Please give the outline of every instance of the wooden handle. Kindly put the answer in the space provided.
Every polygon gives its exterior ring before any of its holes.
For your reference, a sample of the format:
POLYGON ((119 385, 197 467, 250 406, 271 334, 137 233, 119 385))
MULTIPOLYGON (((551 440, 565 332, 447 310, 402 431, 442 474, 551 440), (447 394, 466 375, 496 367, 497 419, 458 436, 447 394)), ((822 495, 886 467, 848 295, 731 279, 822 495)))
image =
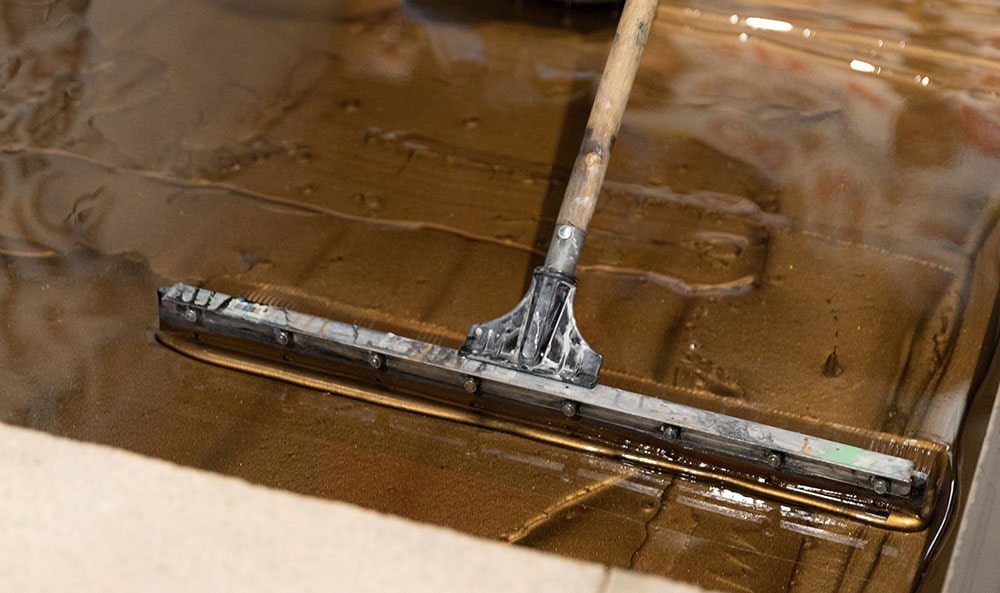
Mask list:
POLYGON ((586 132, 563 199, 557 221, 558 225, 570 225, 585 232, 591 220, 606 172, 611 149, 617 135, 652 20, 655 16, 658 0, 627 0, 623 10, 605 68, 588 121, 586 132))

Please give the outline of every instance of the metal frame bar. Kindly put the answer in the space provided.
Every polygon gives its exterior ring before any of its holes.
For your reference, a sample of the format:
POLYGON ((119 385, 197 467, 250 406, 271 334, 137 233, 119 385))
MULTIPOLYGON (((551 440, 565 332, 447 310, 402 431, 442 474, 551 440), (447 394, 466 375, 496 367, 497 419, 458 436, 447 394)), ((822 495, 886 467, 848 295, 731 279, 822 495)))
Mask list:
POLYGON ((177 327, 204 331, 304 353, 316 357, 349 362, 428 381, 474 394, 560 412, 567 416, 641 433, 657 440, 668 450, 691 450, 749 463, 768 473, 818 478, 862 490, 881 498, 905 501, 919 493, 928 478, 911 460, 602 385, 586 388, 467 358, 454 349, 247 300, 182 284, 160 290, 160 320, 177 327))

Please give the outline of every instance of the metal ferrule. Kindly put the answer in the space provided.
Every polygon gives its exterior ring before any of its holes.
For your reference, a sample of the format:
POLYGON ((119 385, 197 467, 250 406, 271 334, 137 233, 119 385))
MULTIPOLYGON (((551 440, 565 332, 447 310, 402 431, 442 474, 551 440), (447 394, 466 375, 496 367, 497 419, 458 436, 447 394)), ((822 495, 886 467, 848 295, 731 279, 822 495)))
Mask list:
POLYGON ((555 270, 568 276, 573 276, 586 234, 586 231, 568 224, 558 224, 555 228, 545 262, 545 267, 555 270))

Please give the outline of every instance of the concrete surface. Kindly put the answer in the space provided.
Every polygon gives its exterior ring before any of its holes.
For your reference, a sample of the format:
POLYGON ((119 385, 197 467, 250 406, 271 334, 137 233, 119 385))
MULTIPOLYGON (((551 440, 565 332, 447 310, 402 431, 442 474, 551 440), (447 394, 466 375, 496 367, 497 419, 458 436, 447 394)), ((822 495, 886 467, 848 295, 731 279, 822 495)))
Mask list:
POLYGON ((1000 491, 1000 395, 995 399, 970 491, 956 538, 943 591, 947 593, 995 593, 1000 590, 1000 506, 997 496, 1000 491))
POLYGON ((263 488, 239 480, 182 467, 119 450, 62 439, 42 433, 0 424, 0 568, 5 590, 23 592, 72 591, 76 593, 118 591, 240 591, 317 591, 508 592, 512 591, 594 593, 652 592, 693 593, 699 589, 655 578, 478 539, 441 528, 423 525, 341 504, 263 488))

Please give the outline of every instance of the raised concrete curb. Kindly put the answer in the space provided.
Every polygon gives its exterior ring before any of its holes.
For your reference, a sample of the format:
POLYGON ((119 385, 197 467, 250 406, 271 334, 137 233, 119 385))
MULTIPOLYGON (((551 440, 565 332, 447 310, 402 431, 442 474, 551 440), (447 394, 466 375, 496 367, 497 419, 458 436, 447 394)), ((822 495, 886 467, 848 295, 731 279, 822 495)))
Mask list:
POLYGON ((1000 410, 1000 394, 995 399, 976 467, 969 495, 959 524, 954 551, 949 561, 948 573, 943 589, 943 593, 996 593, 1000 588, 1000 504, 997 499, 1000 488, 1000 410))
POLYGON ((0 424, 0 528, 0 568, 5 590, 27 592, 183 591, 188 592, 320 591, 507 592, 511 591, 594 593, 654 592, 693 593, 699 589, 655 578, 478 539, 446 529, 424 525, 346 505, 268 489, 234 479, 174 465, 116 449, 62 439, 42 433, 0 424))

